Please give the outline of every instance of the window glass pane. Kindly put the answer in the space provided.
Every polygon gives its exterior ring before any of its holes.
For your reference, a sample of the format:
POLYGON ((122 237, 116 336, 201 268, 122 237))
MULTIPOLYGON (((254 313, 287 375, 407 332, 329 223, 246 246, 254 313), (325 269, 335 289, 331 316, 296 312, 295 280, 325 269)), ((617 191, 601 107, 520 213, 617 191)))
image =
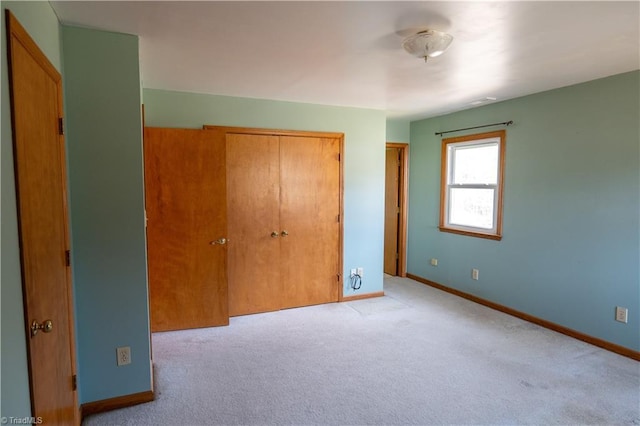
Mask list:
POLYGON ((497 184, 499 151, 497 143, 476 146, 461 146, 453 147, 453 179, 452 184, 497 184))
POLYGON ((450 188, 449 209, 449 224, 456 225, 475 227, 486 229, 493 229, 494 207, 494 189, 450 188))

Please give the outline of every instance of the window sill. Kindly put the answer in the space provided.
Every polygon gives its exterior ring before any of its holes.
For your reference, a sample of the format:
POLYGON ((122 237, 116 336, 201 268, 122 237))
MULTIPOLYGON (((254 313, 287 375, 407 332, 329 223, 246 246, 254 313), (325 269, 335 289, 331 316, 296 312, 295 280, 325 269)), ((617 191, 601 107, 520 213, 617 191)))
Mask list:
POLYGON ((445 232, 474 237, 488 239, 499 241, 502 239, 502 235, 496 234, 492 234, 462 230, 440 226, 439 227, 440 232, 445 232))

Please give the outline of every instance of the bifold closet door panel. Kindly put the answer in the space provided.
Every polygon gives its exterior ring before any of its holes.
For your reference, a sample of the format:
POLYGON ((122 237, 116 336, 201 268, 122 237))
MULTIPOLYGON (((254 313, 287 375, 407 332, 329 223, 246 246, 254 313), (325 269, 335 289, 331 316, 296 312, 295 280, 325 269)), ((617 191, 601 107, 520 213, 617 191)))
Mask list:
POLYGON ((227 231, 225 140, 223 134, 214 131, 182 129, 145 128, 144 151, 145 175, 145 199, 147 218, 147 228, 150 312, 152 332, 223 325, 229 324, 227 289, 227 247, 226 243, 227 231))
POLYGON ((339 259, 340 169, 339 156, 340 144, 338 139, 327 138, 280 136, 280 222, 282 229, 287 235, 281 237, 281 271, 284 287, 282 307, 286 308, 333 302, 338 301, 339 285, 338 277, 339 259))
POLYGON ((278 136, 227 133, 227 169, 229 228, 229 311, 231 316, 278 310, 281 308, 282 283, 280 277, 280 257, 279 184, 280 180, 279 155, 279 140, 278 136))

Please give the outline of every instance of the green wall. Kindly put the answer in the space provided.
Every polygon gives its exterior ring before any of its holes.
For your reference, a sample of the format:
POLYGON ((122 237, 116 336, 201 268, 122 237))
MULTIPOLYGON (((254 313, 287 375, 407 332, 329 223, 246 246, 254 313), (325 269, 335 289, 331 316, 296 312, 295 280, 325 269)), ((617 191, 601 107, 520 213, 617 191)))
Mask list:
POLYGON ((410 193, 408 259, 408 272, 634 350, 640 350, 640 312, 639 241, 640 171, 639 162, 640 72, 635 71, 594 81, 417 122, 411 123, 410 193), (433 132, 511 120, 515 123, 507 128, 503 236, 502 242, 438 232, 441 139, 433 132), (614 321, 615 305, 629 308, 629 324, 614 321), (471 268, 479 268, 479 281, 471 280, 471 268), (438 267, 429 266, 429 258, 439 258, 438 267))
POLYGON ((386 138, 387 142, 408 143, 410 142, 410 126, 411 124, 409 120, 395 119, 387 119, 386 124, 386 138))
MULTIPOLYGON (((382 291, 384 195, 385 116, 383 111, 231 97, 144 89, 146 125, 160 127, 202 128, 203 124, 317 131, 343 132, 345 136, 344 175, 344 273, 347 277, 351 268, 364 267, 364 277, 362 287, 355 294, 382 291)), ((354 294, 346 278, 344 295, 354 294)))
POLYGON ((71 210, 72 254, 76 301, 79 398, 82 403, 151 390, 151 378, 143 182, 142 132, 138 40, 135 36, 63 26, 64 74, 71 210), (116 366, 116 347, 131 346, 132 364, 121 367, 116 366))
POLYGON ((24 321, 16 204, 10 105, 6 47, 5 8, 11 11, 55 67, 61 70, 61 56, 60 27, 53 11, 48 2, 11 2, 3 1, 0 27, 1 45, 1 75, 0 92, 2 97, 1 122, 0 170, 1 178, 1 266, 1 285, 1 417, 22 417, 31 415, 25 329, 24 321))

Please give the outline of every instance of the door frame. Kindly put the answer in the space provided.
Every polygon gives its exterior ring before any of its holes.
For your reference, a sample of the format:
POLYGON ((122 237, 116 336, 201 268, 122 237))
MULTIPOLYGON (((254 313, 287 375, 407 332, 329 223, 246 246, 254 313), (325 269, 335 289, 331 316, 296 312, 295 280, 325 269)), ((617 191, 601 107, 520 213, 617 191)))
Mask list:
POLYGON ((409 152, 409 143, 387 142, 385 148, 399 149, 400 157, 399 186, 398 184, 399 193, 398 195, 400 211, 398 219, 398 255, 397 276, 402 277, 406 277, 406 257, 407 235, 408 201, 408 184, 409 152))
POLYGON ((306 131, 275 129, 240 127, 209 125, 204 124, 202 129, 209 130, 217 130, 225 134, 229 133, 242 134, 270 135, 275 136, 311 137, 322 138, 337 138, 339 141, 339 152, 338 156, 339 166, 339 237, 338 260, 338 276, 337 280, 339 289, 337 302, 342 302, 344 298, 344 268, 343 264, 344 238, 344 202, 343 198, 344 192, 344 133, 334 132, 306 131))

